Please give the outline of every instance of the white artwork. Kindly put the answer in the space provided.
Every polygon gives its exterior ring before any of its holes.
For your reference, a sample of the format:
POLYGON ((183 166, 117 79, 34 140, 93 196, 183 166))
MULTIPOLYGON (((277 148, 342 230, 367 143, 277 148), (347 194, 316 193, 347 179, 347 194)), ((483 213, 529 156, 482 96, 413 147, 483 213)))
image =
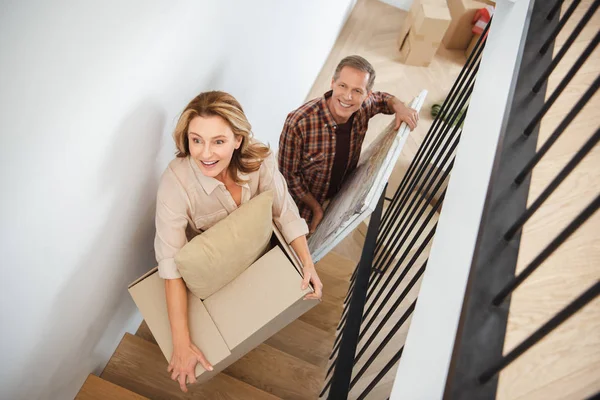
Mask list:
MULTIPOLYGON (((395 165, 410 132, 409 128, 406 123, 402 124, 399 130, 393 130, 393 121, 369 146, 362 154, 357 167, 344 183, 340 191, 332 200, 325 212, 323 220, 308 240, 308 244, 314 263, 320 260, 349 234, 366 218, 373 212, 395 165)), ((420 112, 428 91, 424 90, 411 102, 410 107, 420 112)))

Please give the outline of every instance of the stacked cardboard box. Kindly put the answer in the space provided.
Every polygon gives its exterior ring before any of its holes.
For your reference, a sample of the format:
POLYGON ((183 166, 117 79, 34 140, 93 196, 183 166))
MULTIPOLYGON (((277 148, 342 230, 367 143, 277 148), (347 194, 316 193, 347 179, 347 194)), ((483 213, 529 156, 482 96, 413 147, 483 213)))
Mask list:
POLYGON ((409 65, 422 66, 428 66, 435 55, 443 37, 451 21, 451 16, 446 5, 438 1, 428 0, 421 1, 415 0, 403 25, 399 38, 400 57, 403 62, 409 65))
POLYGON ((483 2, 475 0, 447 0, 447 4, 451 15, 452 20, 447 30, 443 39, 444 46, 448 49, 465 50, 469 45, 473 37, 472 28, 472 21, 475 14, 478 9, 485 7, 483 2))

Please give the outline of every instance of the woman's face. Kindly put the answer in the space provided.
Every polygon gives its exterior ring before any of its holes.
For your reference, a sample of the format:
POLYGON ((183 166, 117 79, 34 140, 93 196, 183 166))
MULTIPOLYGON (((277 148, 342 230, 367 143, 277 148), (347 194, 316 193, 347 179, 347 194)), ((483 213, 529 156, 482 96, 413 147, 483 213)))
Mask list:
POLYGON ((242 139, 241 135, 236 138, 228 123, 222 118, 218 116, 207 116, 209 117, 196 116, 190 121, 188 129, 188 137, 190 154, 204 175, 210 177, 223 181, 226 176, 228 167, 232 158, 235 149, 239 149, 242 139))

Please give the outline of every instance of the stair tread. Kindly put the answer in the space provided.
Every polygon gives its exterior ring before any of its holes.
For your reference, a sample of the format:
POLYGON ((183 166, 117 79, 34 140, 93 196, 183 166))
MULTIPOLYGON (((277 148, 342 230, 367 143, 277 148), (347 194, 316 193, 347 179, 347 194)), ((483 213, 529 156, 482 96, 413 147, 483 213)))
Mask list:
POLYGON ((107 399, 122 400, 147 400, 148 398, 135 393, 92 374, 90 374, 87 378, 77 395, 76 395, 75 400, 103 400, 107 399))
POLYGON ((326 367, 335 337, 331 332, 327 332, 301 320, 295 320, 279 332, 267 340, 265 344, 317 366, 322 367, 326 367))
POLYGON ((350 278, 356 266, 356 262, 334 251, 330 252, 317 263, 315 267, 318 273, 326 273, 332 277, 348 281, 350 278))
POLYGON ((139 394, 146 396, 152 399, 186 399, 199 398, 222 399, 275 399, 278 398, 253 386, 222 373, 216 375, 204 384, 188 385, 188 393, 181 392, 178 383, 170 379, 167 369, 168 363, 157 345, 141 338, 127 333, 123 338, 100 377, 139 394))
POLYGON ((263 391, 285 399, 317 399, 323 381, 325 370, 321 367, 316 366, 266 344, 261 344, 222 372, 249 384, 263 391))
POLYGON ((338 299, 331 299, 326 294, 323 298, 323 301, 298 318, 301 320, 327 332, 335 334, 343 309, 343 301, 338 299))
POLYGON ((340 279, 330 275, 330 274, 323 271, 316 270, 324 286, 323 289, 323 293, 324 297, 326 296, 332 300, 338 300, 342 303, 345 298, 350 284, 349 280, 340 279))
POLYGON ((155 344, 158 344, 155 339, 148 326, 145 320, 143 320, 137 331, 135 335, 142 338, 143 339, 155 344))

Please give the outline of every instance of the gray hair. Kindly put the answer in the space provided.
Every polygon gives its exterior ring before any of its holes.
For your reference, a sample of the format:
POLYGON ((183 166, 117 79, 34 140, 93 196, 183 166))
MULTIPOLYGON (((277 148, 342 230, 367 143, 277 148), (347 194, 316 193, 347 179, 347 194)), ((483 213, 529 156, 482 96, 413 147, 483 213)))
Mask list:
POLYGON ((369 77, 367 85, 367 89, 368 91, 372 90, 374 83, 376 74, 374 69, 372 65, 364 58, 358 55, 352 55, 346 57, 340 61, 336 68, 333 78, 335 81, 339 78, 341 71, 344 67, 350 67, 369 74, 369 77))

